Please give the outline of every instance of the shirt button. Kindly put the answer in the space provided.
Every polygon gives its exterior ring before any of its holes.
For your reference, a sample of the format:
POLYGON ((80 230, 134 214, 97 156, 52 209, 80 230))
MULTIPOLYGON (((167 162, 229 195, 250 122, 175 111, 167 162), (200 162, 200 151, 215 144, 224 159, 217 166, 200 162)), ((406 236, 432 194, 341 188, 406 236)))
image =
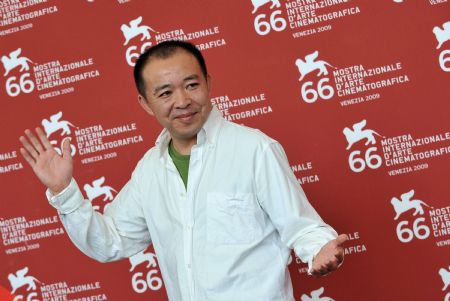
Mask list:
POLYGON ((190 269, 191 269, 191 264, 187 264, 187 268, 190 269))

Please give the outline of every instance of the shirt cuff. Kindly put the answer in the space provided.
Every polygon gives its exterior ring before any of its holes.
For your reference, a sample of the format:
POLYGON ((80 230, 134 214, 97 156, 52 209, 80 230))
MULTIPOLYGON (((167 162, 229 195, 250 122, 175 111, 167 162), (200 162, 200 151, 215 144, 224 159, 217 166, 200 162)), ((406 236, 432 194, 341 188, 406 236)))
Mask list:
POLYGON ((337 233, 332 229, 330 227, 330 231, 323 231, 311 233, 300 238, 294 243, 294 251, 296 254, 303 262, 308 264, 308 274, 311 275, 312 268, 312 264, 314 259, 324 245, 337 237, 337 233))
POLYGON ((316 245, 312 246, 309 246, 307 251, 303 248, 294 248, 294 250, 297 256, 304 262, 308 264, 308 272, 307 270, 308 275, 311 275, 312 269, 312 264, 315 257, 319 252, 323 245, 316 245))
POLYGON ((46 195, 48 200, 51 205, 58 210, 58 213, 62 215, 71 213, 79 208, 84 202, 84 198, 74 178, 72 178, 70 184, 66 188, 56 195, 55 195, 47 188, 46 195))

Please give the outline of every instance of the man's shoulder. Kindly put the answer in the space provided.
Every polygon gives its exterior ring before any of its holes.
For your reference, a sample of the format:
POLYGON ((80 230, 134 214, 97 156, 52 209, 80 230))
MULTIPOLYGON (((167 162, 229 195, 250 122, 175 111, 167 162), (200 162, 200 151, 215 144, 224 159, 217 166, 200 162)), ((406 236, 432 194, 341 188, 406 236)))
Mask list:
POLYGON ((145 162, 147 162, 159 159, 159 149, 157 146, 153 146, 145 152, 140 161, 145 162))
POLYGON ((223 128, 221 132, 221 137, 228 140, 233 138, 239 142, 243 142, 247 145, 255 144, 256 145, 265 145, 277 142, 276 140, 270 137, 266 134, 260 130, 256 128, 249 127, 245 125, 234 123, 229 121, 225 121, 223 128))
POLYGON ((158 147, 154 146, 153 147, 147 150, 137 163, 135 169, 135 171, 140 170, 145 170, 147 169, 149 165, 153 165, 159 162, 159 152, 158 147))

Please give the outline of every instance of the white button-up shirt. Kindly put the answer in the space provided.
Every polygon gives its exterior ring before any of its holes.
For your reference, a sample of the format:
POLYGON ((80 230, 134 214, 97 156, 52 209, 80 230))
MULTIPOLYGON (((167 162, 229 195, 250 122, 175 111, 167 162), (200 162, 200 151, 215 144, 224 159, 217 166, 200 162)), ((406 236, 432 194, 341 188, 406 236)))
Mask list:
POLYGON ((169 299, 173 301, 255 301, 294 301, 291 281, 287 265, 291 248, 304 261, 310 264, 313 257, 325 243, 336 237, 336 232, 322 221, 310 204, 292 172, 284 152, 280 144, 259 131, 226 121, 214 107, 207 121, 197 136, 197 143, 191 150, 187 190, 168 153, 169 134, 167 130, 163 130, 154 147, 147 152, 137 165, 129 181, 102 215, 94 211, 90 202, 85 200, 74 179, 63 192, 56 196, 47 193, 50 203, 58 210, 61 220, 74 243, 87 255, 101 261, 110 261, 131 256, 153 244, 157 256, 169 299))

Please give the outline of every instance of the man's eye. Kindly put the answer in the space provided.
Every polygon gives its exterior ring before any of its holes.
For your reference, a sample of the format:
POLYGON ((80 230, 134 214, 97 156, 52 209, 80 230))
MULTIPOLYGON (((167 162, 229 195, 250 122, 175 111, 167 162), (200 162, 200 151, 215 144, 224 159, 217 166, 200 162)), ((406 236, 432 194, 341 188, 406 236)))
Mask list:
POLYGON ((187 85, 187 89, 190 89, 188 90, 194 89, 199 86, 199 83, 191 83, 187 85))
POLYGON ((161 98, 167 97, 171 95, 171 92, 169 91, 165 91, 161 93, 161 95, 160 93, 158 97, 163 97, 161 98))

